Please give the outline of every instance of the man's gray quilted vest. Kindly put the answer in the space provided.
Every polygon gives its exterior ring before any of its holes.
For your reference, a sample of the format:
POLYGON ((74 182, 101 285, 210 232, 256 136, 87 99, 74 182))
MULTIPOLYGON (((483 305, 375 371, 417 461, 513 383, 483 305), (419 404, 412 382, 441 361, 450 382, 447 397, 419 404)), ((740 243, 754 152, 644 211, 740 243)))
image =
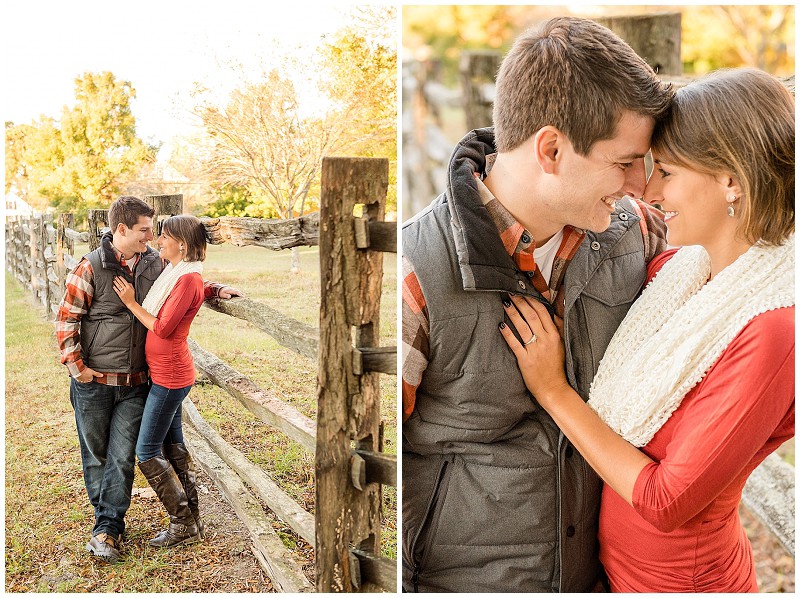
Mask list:
POLYGON ((162 262, 155 251, 150 249, 140 257, 135 269, 133 280, 121 267, 107 244, 110 240, 104 237, 99 248, 84 256, 92 265, 95 289, 91 307, 81 319, 80 335, 81 343, 81 356, 85 365, 100 372, 135 373, 147 370, 144 351, 147 330, 124 305, 113 289, 114 276, 121 275, 134 284, 136 301, 141 304, 147 293, 163 269, 162 262))
MULTIPOLYGON (((403 428, 403 532, 404 588, 413 591, 453 590, 467 592, 579 592, 591 590, 600 570, 596 537, 601 485, 599 479, 528 392, 514 358, 497 328, 504 317, 500 293, 507 292, 537 296, 527 276, 514 267, 486 213, 466 209, 453 218, 453 204, 445 193, 403 229, 403 252, 413 265, 425 297, 430 320, 430 360, 417 393, 415 409, 403 428), (493 262, 475 254, 493 252, 493 262)), ((601 234, 588 233, 566 273, 565 328, 568 380, 584 399, 604 351, 645 280, 646 268, 639 219, 626 200, 618 202, 610 227, 601 234)))

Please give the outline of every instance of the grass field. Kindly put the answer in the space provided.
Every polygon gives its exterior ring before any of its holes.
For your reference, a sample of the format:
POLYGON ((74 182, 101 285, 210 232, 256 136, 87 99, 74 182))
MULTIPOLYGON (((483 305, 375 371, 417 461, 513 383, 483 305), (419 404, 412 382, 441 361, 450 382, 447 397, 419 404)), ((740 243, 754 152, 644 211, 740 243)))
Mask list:
MULTIPOLYGON (((34 306, 13 278, 6 274, 6 591, 269 591, 272 587, 255 566, 242 530, 225 531, 212 541, 173 552, 148 549, 146 539, 161 526, 153 502, 135 498, 128 513, 128 557, 119 565, 110 566, 88 558, 82 551, 92 524, 92 512, 83 487, 77 438, 68 397, 68 378, 58 360, 52 325, 43 318, 43 309, 34 306)), ((313 419, 316 411, 316 363, 281 347, 267 335, 246 322, 202 308, 192 327, 191 338, 278 398, 288 402, 313 419)), ((301 249, 301 273, 289 274, 289 251, 273 252, 259 247, 210 246, 203 277, 239 287, 250 297, 312 326, 319 326, 319 268, 317 248, 301 249)), ((276 479, 283 489, 310 511, 314 511, 313 456, 250 414, 237 401, 212 384, 200 382, 188 395, 208 422, 230 442, 276 479)), ((381 320, 381 345, 396 345, 396 256, 386 255, 381 320)), ((387 452, 397 453, 396 377, 381 376, 382 406, 387 452)), ((396 489, 386 487, 384 493, 383 554, 396 558, 396 489)), ((311 549, 277 520, 274 525, 285 544, 307 558, 311 549)), ((137 473, 134 488, 146 488, 147 482, 137 473)), ((201 506, 212 498, 201 496, 201 506)))

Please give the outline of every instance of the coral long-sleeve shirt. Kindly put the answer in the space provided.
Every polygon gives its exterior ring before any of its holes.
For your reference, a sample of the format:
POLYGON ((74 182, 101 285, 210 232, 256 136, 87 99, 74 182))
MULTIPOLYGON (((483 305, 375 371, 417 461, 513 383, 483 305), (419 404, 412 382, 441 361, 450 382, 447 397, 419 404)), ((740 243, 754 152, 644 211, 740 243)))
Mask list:
POLYGON ((202 277, 197 273, 189 273, 180 277, 159 311, 152 331, 148 331, 145 348, 145 354, 153 383, 172 389, 190 386, 195 382, 195 372, 193 360, 187 342, 190 326, 204 299, 204 291, 202 277))
MULTIPOLYGON (((742 489, 751 472, 771 453, 794 434, 794 306, 766 312, 751 320, 730 344, 702 381, 688 393, 677 410, 642 450, 655 462, 642 469, 633 489, 633 508, 606 484, 602 496, 599 539, 601 556, 614 592, 729 592, 758 591, 751 547, 739 520, 738 510, 742 489)), ((657 258, 652 276, 671 255, 657 258)))

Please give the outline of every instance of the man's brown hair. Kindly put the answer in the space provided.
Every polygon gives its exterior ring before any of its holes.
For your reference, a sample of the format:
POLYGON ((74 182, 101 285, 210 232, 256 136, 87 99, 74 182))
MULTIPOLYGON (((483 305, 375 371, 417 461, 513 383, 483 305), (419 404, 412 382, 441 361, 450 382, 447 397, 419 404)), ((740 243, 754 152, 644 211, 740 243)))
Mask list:
POLYGON ((739 220, 738 231, 742 238, 751 243, 761 241, 769 245, 781 245, 794 230, 795 166, 795 120, 794 99, 786 87, 773 76, 754 68, 717 71, 679 90, 666 118, 657 124, 653 136, 653 149, 664 162, 712 175, 729 174, 735 177, 741 189, 741 196, 736 205, 736 213, 739 220))
POLYGON ((116 231, 119 224, 122 223, 131 229, 137 224, 139 217, 144 216, 149 218, 153 217, 155 212, 153 208, 142 200, 133 196, 121 196, 111 204, 108 215, 109 221, 109 225, 112 231, 116 231))
POLYGON ((590 20, 572 17, 559 17, 547 21, 540 27, 522 34, 516 41, 501 65, 497 79, 493 115, 496 149, 501 152, 514 150, 546 125, 554 126, 566 135, 579 154, 586 155, 596 141, 614 138, 618 121, 626 110, 657 119, 666 111, 673 95, 672 88, 658 79, 651 67, 622 40, 608 29, 590 20))
POLYGON ((183 243, 185 250, 185 255, 184 259, 187 261, 203 261, 205 257, 207 240, 205 227, 202 224, 199 219, 191 215, 177 215, 164 220, 163 225, 162 232, 168 236, 183 243))

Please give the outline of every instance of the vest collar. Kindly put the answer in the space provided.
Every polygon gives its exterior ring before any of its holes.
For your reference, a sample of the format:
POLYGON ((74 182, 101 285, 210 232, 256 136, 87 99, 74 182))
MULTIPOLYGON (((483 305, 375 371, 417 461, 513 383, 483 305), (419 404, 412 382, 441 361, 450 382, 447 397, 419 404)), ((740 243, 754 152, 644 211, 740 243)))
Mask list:
MULTIPOLYGON (((113 234, 107 231, 101 238, 99 251, 102 267, 105 269, 118 271, 124 275, 128 274, 122 266, 112 245, 113 234)), ((137 264, 137 271, 142 267, 147 266, 158 257, 158 253, 149 246, 146 251, 140 255, 140 264, 137 264)))
POLYGON ((457 146, 450 160, 447 196, 451 217, 451 228, 456 248, 458 263, 465 291, 486 291, 491 290, 522 294, 538 294, 524 274, 518 271, 512 258, 505 249, 496 227, 481 199, 473 173, 483 173, 486 166, 486 156, 495 152, 493 127, 470 131, 457 146))

